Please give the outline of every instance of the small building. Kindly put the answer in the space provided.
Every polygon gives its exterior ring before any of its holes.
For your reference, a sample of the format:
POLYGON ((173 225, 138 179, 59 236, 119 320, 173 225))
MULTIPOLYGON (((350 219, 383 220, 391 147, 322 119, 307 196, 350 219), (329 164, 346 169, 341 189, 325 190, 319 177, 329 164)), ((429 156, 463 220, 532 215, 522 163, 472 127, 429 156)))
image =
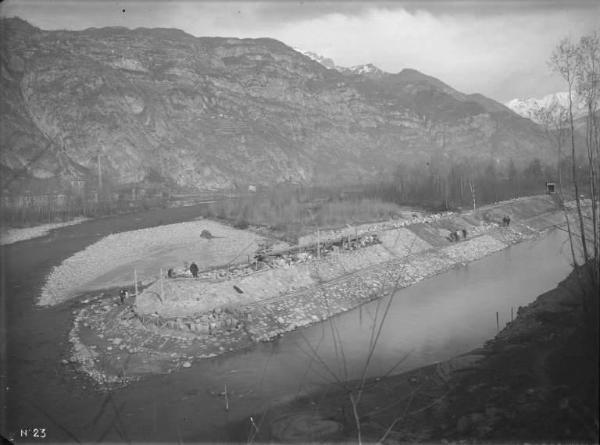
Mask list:
POLYGON ((256 192, 257 190, 255 185, 249 185, 248 187, 248 191, 251 192, 256 192))
POLYGON ((548 194, 554 194, 556 190, 556 184, 553 182, 546 182, 546 190, 548 194))
POLYGON ((87 180, 84 178, 78 177, 76 177, 69 180, 71 188, 76 194, 80 194, 80 195, 84 193, 87 187, 87 180))

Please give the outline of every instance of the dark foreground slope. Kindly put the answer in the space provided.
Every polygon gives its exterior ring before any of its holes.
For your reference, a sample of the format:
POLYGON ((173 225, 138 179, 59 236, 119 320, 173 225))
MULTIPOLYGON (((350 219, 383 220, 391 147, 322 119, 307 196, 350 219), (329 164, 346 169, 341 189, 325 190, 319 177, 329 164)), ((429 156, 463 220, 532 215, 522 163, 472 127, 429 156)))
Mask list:
POLYGON ((433 154, 447 160, 466 157, 473 160, 526 161, 535 157, 544 158, 551 151, 540 127, 483 95, 464 95, 440 81, 411 69, 393 75, 379 71, 360 74, 329 69, 278 41, 270 39, 197 38, 176 29, 107 28, 78 31, 42 31, 17 18, 0 20, 0 75, 1 169, 10 177, 19 177, 10 184, 15 189, 37 183, 45 187, 65 187, 73 177, 94 180, 100 169, 105 182, 120 184, 150 180, 192 189, 224 189, 251 184, 272 184, 285 181, 320 183, 344 183, 361 181, 392 170, 401 162, 426 162, 433 154))
MULTIPOLYGON (((396 376, 368 381, 357 408, 363 442, 407 443, 422 442, 501 442, 529 441, 598 443, 598 341, 588 331, 583 321, 580 284, 574 271, 567 279, 526 307, 520 308, 517 318, 482 348, 450 360, 396 376)), ((356 440, 358 434, 348 391, 331 387, 268 411, 264 420, 259 414, 254 420, 262 426, 258 433, 248 420, 240 426, 238 433, 240 441, 253 436, 256 440, 297 441, 341 441, 356 440)))

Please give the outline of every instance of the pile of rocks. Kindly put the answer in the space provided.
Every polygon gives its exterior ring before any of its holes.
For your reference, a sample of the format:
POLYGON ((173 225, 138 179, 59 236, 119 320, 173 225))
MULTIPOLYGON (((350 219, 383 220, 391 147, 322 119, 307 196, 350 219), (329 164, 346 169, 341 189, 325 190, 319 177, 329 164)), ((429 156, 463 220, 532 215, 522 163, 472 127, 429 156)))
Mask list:
POLYGON ((209 335, 214 334, 220 331, 230 331, 242 329, 248 320, 248 314, 237 309, 225 308, 217 308, 210 312, 202 314, 198 314, 188 317, 164 318, 152 313, 149 317, 140 317, 144 325, 152 324, 160 328, 165 328, 182 331, 188 331, 196 334, 205 335, 209 335))

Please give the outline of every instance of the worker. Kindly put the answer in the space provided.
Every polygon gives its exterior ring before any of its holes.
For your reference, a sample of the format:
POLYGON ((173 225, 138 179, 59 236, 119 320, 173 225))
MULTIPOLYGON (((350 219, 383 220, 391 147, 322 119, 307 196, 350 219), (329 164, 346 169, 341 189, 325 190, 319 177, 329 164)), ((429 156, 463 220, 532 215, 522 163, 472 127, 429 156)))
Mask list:
POLYGON ((121 304, 125 304, 125 302, 128 297, 128 291, 125 289, 121 289, 119 293, 120 301, 121 304))
POLYGON ((193 262, 192 263, 189 269, 195 279, 196 278, 198 277, 198 273, 199 269, 197 265, 193 262))

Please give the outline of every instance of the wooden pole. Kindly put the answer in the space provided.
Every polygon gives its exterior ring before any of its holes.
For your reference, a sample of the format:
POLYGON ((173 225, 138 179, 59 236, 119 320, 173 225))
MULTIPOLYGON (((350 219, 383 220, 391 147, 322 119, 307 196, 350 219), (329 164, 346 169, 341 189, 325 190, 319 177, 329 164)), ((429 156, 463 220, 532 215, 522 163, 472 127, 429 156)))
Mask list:
POLYGON ((224 392, 225 402, 225 410, 228 411, 229 411, 229 402, 227 390, 227 385, 225 384, 224 392))
POLYGON ((499 314, 500 313, 496 312, 497 329, 498 333, 499 331, 499 314))
POLYGON ((320 231, 318 227, 317 232, 317 258, 320 258, 320 231))
POLYGON ((102 181, 101 162, 101 155, 99 151, 97 157, 98 170, 99 192, 101 192, 102 188, 102 181))
POLYGON ((513 308, 511 305, 511 322, 513 322, 513 308))
POLYGON ((161 267, 160 272, 160 285, 161 297, 161 301, 165 302, 164 301, 164 294, 163 277, 163 270, 161 267))
POLYGON ((137 297, 138 293, 138 289, 137 272, 135 268, 134 269, 134 282, 135 294, 137 297))

